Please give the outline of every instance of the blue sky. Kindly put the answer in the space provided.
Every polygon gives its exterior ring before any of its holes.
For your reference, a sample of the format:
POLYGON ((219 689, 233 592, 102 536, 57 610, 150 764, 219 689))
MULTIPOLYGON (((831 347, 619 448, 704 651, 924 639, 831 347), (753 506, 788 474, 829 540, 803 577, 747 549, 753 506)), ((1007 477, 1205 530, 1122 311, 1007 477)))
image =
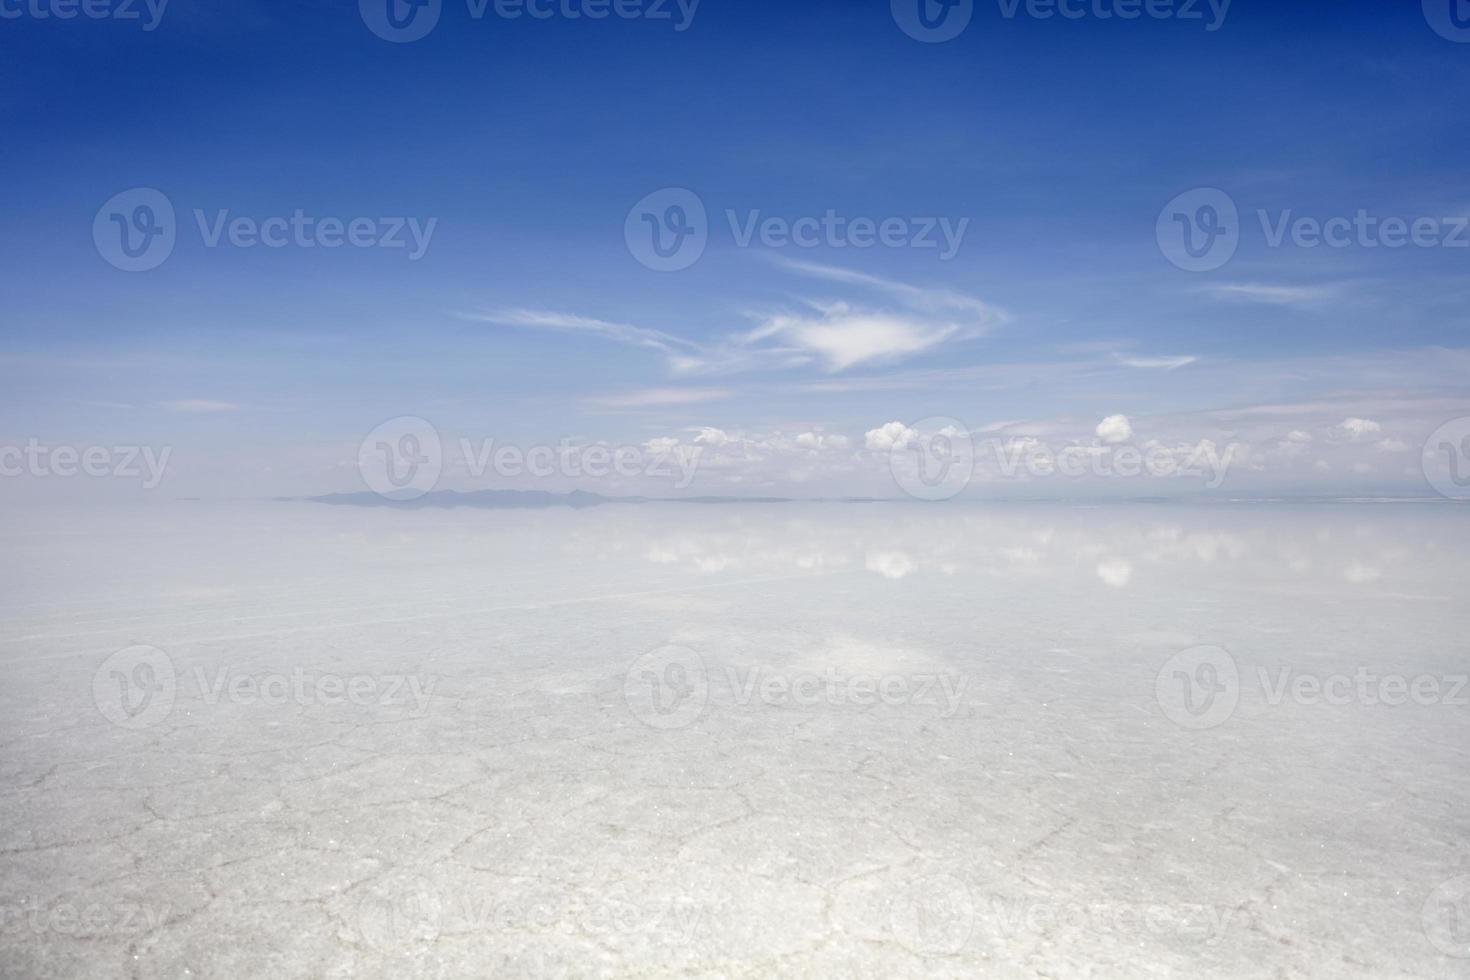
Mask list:
MULTIPOLYGON (((872 430, 941 415, 990 436, 1096 444, 1100 420, 1122 414, 1139 444, 1242 446, 1230 488, 1311 492, 1428 492, 1417 455, 1430 429, 1470 413, 1466 384, 1470 248, 1453 246, 1469 208, 1470 46, 1440 35, 1418 4, 1295 5, 1237 0, 1214 31, 1205 20, 1099 18, 1117 0, 1098 0, 1077 20, 1007 15, 998 0, 976 3, 971 24, 950 42, 924 44, 901 31, 887 2, 700 2, 683 31, 675 3, 669 19, 472 18, 464 0, 446 0, 434 31, 412 43, 388 43, 368 29, 356 2, 170 2, 152 31, 134 21, 37 18, 31 1, 6 0, 0 31, 6 210, 0 252, 7 273, 0 316, 0 442, 173 445, 177 493, 298 493, 362 487, 350 462, 364 433, 394 415, 430 417, 446 436, 519 442, 676 440, 722 458, 695 486, 713 492, 881 492, 872 430), (194 211, 262 222, 281 215, 435 222, 419 259, 400 248, 207 247, 194 211), (740 246, 726 216, 898 220, 911 232, 938 218, 965 230, 955 248, 740 246), (177 211, 177 244, 161 266, 141 273, 114 269, 93 242, 93 220, 112 196, 136 187, 159 190, 177 211), (639 264, 623 235, 630 208, 665 187, 692 190, 707 211, 708 247, 690 268, 662 273, 639 264), (1239 250, 1219 268, 1187 272, 1168 261, 1155 230, 1164 205, 1193 188, 1220 188, 1239 209, 1239 250), (1257 212, 1281 219, 1425 218, 1426 247, 1272 245, 1257 212)), ((483 485, 450 468, 445 485, 483 485)))

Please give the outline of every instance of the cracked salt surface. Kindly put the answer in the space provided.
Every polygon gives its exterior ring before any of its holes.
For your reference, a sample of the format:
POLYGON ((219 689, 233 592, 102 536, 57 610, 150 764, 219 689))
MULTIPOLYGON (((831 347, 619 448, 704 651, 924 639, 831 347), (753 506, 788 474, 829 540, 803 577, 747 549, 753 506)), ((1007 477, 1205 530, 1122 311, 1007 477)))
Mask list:
POLYGON ((642 976, 1459 977, 1470 975, 1470 725, 1465 587, 1470 512, 1456 506, 627 506, 584 512, 391 511, 280 503, 212 505, 5 520, 0 649, 0 976, 23 978, 642 976))

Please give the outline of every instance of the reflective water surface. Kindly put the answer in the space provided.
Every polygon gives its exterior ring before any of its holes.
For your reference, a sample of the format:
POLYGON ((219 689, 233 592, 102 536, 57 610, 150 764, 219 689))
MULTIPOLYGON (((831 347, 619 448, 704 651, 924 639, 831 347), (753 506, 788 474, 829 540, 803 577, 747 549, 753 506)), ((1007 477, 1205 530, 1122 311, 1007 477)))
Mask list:
POLYGON ((584 511, 402 511, 293 503, 181 504, 166 509, 5 517, 0 702, 0 975, 21 977, 789 976, 1463 976, 1470 967, 1470 608, 1466 601, 1470 509, 1420 504, 1058 505, 785 504, 608 506, 584 511))

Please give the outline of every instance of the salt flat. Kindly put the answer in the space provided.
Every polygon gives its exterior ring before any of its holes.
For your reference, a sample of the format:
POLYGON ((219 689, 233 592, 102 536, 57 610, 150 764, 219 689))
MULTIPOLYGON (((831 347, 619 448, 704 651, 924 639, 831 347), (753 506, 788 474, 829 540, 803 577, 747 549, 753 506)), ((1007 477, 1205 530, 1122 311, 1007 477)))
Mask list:
POLYGON ((6 515, 0 639, 0 975, 22 978, 641 976, 1464 977, 1470 969, 1470 700, 1466 589, 1470 511, 1454 505, 614 505, 579 511, 402 511, 293 503, 179 504, 130 510, 6 515))

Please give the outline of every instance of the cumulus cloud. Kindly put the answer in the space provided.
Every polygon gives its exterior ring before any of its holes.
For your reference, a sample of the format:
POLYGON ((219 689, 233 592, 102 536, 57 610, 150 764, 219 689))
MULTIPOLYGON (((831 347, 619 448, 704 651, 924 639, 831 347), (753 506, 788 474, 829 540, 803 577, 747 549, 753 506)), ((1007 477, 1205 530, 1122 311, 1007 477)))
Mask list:
POLYGON ((1345 438, 1355 442, 1367 436, 1380 433, 1383 427, 1377 422, 1369 419, 1354 417, 1350 417, 1332 428, 1333 435, 1339 438, 1345 438))
POLYGON ((1096 565, 1096 573, 1099 579, 1109 586, 1120 589, 1126 587, 1131 580, 1133 572, 1133 566, 1128 560, 1120 558, 1110 558, 1096 565))
POLYGON ((811 450, 838 449, 846 449, 849 445, 848 439, 843 435, 807 432, 796 435, 795 444, 798 448, 811 450))
POLYGON ((1129 420, 1125 415, 1120 414, 1107 417, 1098 424, 1095 431, 1097 436, 1104 442, 1108 444, 1119 444, 1127 441, 1133 436, 1133 430, 1129 420))
POLYGON ((919 436, 916 431, 905 426, 902 422, 894 421, 865 433, 865 446, 869 451, 884 452, 906 449, 919 436))
POLYGON ((910 556, 902 552, 878 552, 865 555, 865 569, 892 580, 902 579, 917 569, 917 565, 910 556))
POLYGON ((715 427, 698 427, 693 442, 697 444, 718 447, 737 441, 736 439, 723 430, 715 427))

